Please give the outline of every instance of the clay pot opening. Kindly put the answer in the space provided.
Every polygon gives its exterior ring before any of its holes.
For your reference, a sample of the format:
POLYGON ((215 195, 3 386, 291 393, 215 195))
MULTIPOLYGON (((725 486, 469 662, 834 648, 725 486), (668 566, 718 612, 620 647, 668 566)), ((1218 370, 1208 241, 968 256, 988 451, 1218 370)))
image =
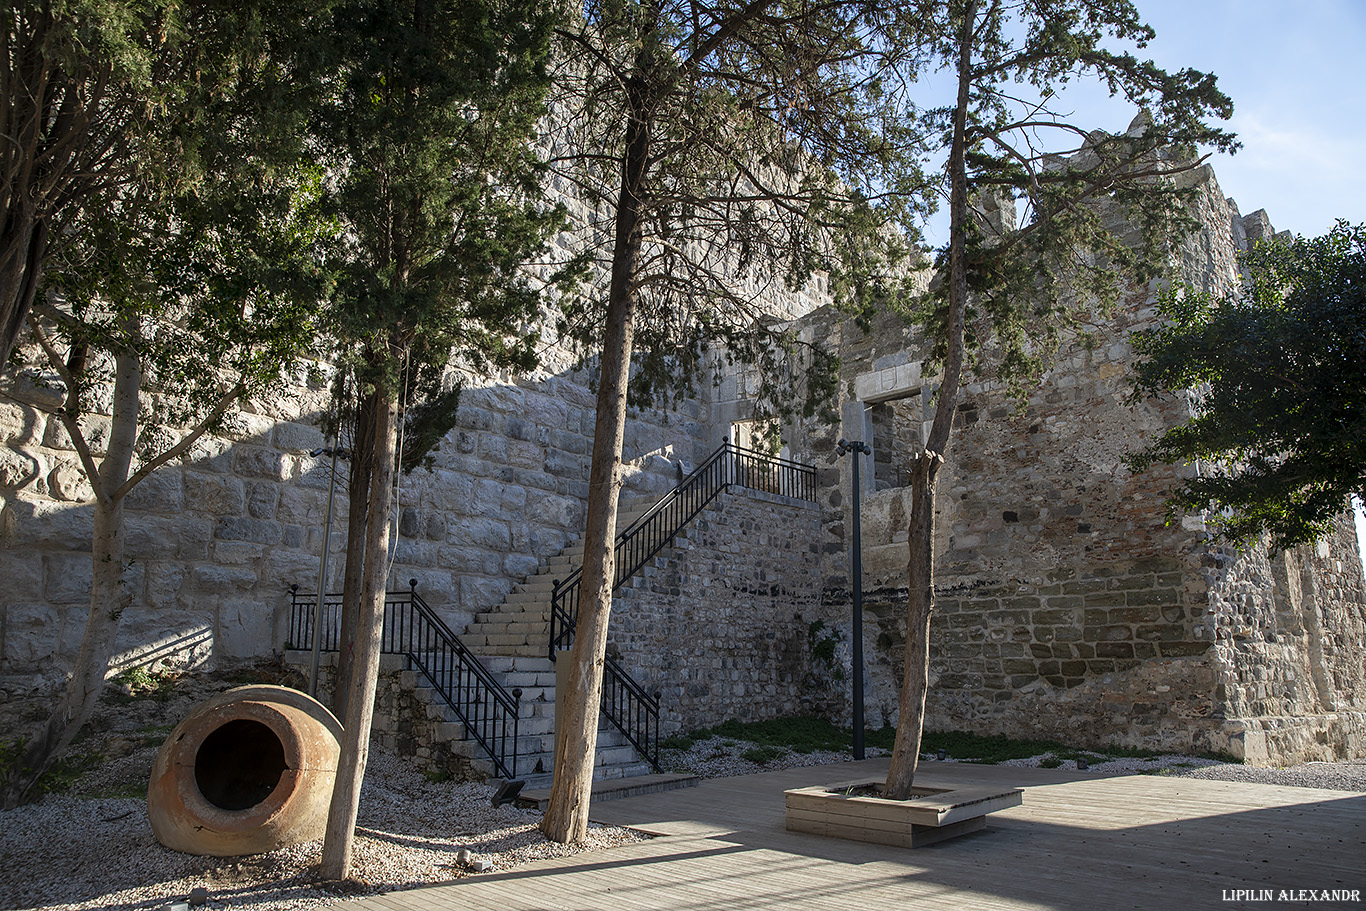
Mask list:
POLYGON ((278 735, 268 726, 252 719, 238 718, 227 722, 206 736, 196 753, 194 764, 195 780, 201 794, 207 802, 223 810, 235 811, 247 810, 265 801, 277 787, 287 766, 284 747, 278 735))

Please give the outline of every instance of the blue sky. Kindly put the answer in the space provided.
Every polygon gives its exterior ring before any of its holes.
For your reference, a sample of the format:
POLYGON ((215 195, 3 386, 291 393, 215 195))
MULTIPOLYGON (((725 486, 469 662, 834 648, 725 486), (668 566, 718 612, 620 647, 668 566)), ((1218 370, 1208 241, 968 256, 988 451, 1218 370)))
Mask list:
MULTIPOLYGON (((1354 223, 1366 222, 1366 96, 1360 77, 1366 58, 1366 1, 1350 0, 1134 0, 1141 15, 1158 33, 1146 48, 1134 52, 1169 70, 1191 68, 1216 74, 1220 88, 1234 101, 1234 115, 1225 127, 1237 133, 1244 147, 1234 155, 1215 154, 1210 160, 1224 195, 1233 197, 1243 215, 1265 208, 1275 229, 1310 236, 1326 233, 1340 217, 1354 223)), ((1101 88, 1077 87, 1063 96, 1076 115, 1072 121, 1111 131, 1124 130, 1135 113, 1125 102, 1107 97, 1101 88)), ((942 212, 930 223, 927 240, 937 244, 948 225, 942 212)), ((1358 536, 1366 564, 1366 516, 1357 510, 1358 536)))
POLYGON ((1158 34, 1145 50, 1165 69, 1190 67, 1217 74, 1221 89, 1234 100, 1235 112, 1229 125, 1245 145, 1235 156, 1216 156, 1212 162, 1222 190, 1235 199, 1244 214, 1264 207, 1276 228, 1313 236, 1327 232, 1337 217, 1354 222, 1366 221, 1366 170, 1361 165, 1366 136, 1366 94, 1361 91, 1360 75, 1366 48, 1366 4, 1358 0, 1185 0, 1137 0, 1136 7, 1158 34))

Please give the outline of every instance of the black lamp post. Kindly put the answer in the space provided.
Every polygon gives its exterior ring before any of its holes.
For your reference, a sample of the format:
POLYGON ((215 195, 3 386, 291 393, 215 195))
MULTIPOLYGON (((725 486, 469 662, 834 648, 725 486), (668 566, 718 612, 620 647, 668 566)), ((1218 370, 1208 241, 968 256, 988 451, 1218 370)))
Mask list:
POLYGON ((870 455, 872 450, 865 442, 840 439, 836 447, 840 456, 853 452, 852 467, 853 523, 851 552, 853 597, 852 615, 853 727, 853 753, 855 760, 865 759, 864 736, 864 702, 863 681, 864 671, 862 629, 862 580, 860 515, 861 505, 860 464, 859 455, 870 455))

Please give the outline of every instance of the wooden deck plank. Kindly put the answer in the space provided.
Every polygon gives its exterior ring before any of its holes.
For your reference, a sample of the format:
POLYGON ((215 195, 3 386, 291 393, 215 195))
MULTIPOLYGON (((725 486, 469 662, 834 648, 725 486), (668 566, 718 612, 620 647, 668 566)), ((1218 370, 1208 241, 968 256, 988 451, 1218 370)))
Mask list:
MULTIPOLYGON (((470 877, 449 885, 348 902, 346 911, 433 911, 476 907, 532 911, 588 909, 722 911, 738 908, 837 911, 874 908, 1016 911, 1163 907, 1239 909, 1267 905, 1224 901, 1222 889, 1360 889, 1366 898, 1366 794, 1146 776, 1106 777, 1058 771, 925 763, 918 783, 930 787, 1024 787, 1024 804, 992 814, 986 830, 915 851, 785 831, 783 790, 880 774, 885 759, 709 781, 697 788, 594 804, 593 819, 665 834, 661 837, 609 851, 537 862, 510 872, 470 877)), ((1358 903, 1315 902, 1315 907, 1364 907, 1358 903)))

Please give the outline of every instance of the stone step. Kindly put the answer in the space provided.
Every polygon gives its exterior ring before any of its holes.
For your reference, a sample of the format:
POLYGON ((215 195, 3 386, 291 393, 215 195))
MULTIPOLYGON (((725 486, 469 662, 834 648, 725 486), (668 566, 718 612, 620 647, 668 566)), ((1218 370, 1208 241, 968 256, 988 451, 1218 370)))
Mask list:
MULTIPOLYGON (((637 796, 688 787, 696 787, 701 779, 696 776, 676 773, 652 773, 631 777, 619 777, 595 780, 592 790, 591 802, 637 796)), ((544 788, 524 788, 516 800, 516 806, 545 811, 549 801, 549 790, 544 788)))
POLYGON ((500 634, 529 636, 546 633, 546 622, 536 622, 533 618, 527 618, 517 614, 509 614, 499 620, 479 621, 471 623, 466 627, 465 636, 476 636, 481 634, 492 635, 500 634))
POLYGON ((488 670, 498 673, 505 673, 511 671, 519 671, 540 672, 554 674, 554 663, 543 654, 537 657, 529 659, 521 658, 510 658, 494 656, 478 656, 481 664, 488 670))

